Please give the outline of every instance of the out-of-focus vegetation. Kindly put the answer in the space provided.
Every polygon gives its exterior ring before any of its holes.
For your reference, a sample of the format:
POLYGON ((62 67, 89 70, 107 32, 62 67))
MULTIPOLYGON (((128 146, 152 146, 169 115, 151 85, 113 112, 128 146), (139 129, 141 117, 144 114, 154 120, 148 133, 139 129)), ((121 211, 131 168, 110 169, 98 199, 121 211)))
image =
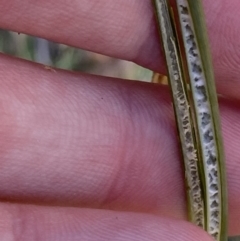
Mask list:
POLYGON ((152 76, 152 72, 137 65, 131 62, 116 59, 102 55, 74 48, 64 45, 51 42, 46 40, 12 32, 3 30, 0 30, 0 51, 7 54, 47 65, 58 68, 84 72, 87 73, 119 78, 140 80, 145 81, 150 81, 152 76))

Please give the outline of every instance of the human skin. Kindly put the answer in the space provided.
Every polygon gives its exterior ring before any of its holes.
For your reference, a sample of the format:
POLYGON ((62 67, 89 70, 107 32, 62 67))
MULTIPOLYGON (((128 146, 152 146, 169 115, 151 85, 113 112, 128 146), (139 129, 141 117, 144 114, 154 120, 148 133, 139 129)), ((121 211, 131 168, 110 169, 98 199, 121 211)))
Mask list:
MULTIPOLYGON (((109 240, 113 241, 132 240, 150 241, 161 240, 212 240, 205 232, 186 221, 187 217, 183 169, 177 141, 175 124, 169 88, 157 85, 88 75, 60 70, 53 71, 36 64, 4 55, 0 55, 0 112, 0 201, 0 236, 2 241, 23 241, 109 240)), ((22 0, 0 0, 0 27, 11 30, 32 35, 111 56, 135 62, 154 71, 165 72, 165 67, 155 23, 151 1, 129 0, 114 1, 110 0, 69 0, 68 2, 59 0, 38 1, 22 0)), ((229 235, 240 235, 240 138, 240 79, 240 35, 239 0, 223 0, 215 1, 205 0, 204 5, 211 46, 218 93, 224 96, 220 98, 220 109, 227 164, 227 173, 229 200, 229 235)))

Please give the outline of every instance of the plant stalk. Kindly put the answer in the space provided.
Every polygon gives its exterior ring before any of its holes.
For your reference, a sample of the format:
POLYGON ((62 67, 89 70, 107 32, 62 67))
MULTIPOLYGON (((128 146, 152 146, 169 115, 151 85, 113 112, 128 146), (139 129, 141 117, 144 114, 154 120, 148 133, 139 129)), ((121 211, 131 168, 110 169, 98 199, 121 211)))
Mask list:
POLYGON ((185 168, 188 202, 190 215, 190 220, 207 231, 213 237, 218 241, 223 241, 227 240, 227 203, 226 184, 225 165, 222 140, 220 126, 217 95, 216 92, 211 58, 208 43, 207 34, 202 6, 200 0, 176 0, 175 2, 178 12, 177 16, 173 18, 173 12, 169 3, 167 0, 153 0, 158 24, 168 70, 169 80, 172 92, 175 113, 178 129, 185 168), (191 89, 189 98, 186 87, 188 78, 191 89), (180 51, 180 47, 179 38, 183 41, 184 51, 180 51), (176 24, 179 24, 181 31, 177 32, 176 24), (182 61, 187 62, 187 68, 183 67, 182 61), (178 22, 175 22, 176 17, 178 22))

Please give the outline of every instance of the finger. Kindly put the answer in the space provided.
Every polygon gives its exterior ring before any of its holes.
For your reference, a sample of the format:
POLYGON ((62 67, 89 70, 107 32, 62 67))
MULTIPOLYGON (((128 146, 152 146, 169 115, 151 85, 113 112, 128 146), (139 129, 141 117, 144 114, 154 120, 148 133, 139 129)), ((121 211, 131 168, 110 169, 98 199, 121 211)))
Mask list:
POLYGON ((108 240, 115 241, 134 241, 138 240, 145 241, 165 240, 184 241, 192 240, 201 241, 212 241, 212 239, 202 230, 187 222, 161 218, 152 215, 120 212, 72 208, 50 207, 45 207, 29 205, 18 205, 0 204, 1 213, 0 230, 0 234, 3 241, 13 240, 22 241, 30 241, 34 240, 45 241, 58 241, 73 240, 104 241, 108 240))
MULTIPOLYGON (((160 52, 160 45, 153 13, 152 1, 124 0, 119 2, 108 0, 100 1, 96 0, 90 1, 68 1, 68 5, 63 1, 50 0, 48 2, 41 0, 33 4, 29 1, 13 0, 8 1, 0 1, 1 5, 0 16, 0 27, 41 37, 55 41, 101 53, 107 55, 136 62, 141 65, 156 71, 164 72, 164 65, 163 56, 160 52)), ((218 91, 226 96, 239 99, 240 80, 239 82, 240 69, 239 67, 240 61, 239 48, 240 34, 240 19, 238 16, 238 11, 240 4, 239 0, 227 0, 215 1, 203 0, 204 3, 210 37, 216 77, 218 81, 218 91)))
MULTIPOLYGON (((82 206, 155 213, 171 217, 186 218, 185 196, 182 165, 178 148, 173 112, 170 102, 169 90, 145 83, 123 81, 84 75, 78 75, 58 70, 45 69, 42 65, 35 65, 1 55, 0 69, 1 77, 0 100, 1 107, 0 130, 0 198, 5 201, 32 202, 44 204, 82 206)), ((240 201, 239 176, 240 169, 239 160, 240 152, 239 145, 240 125, 238 121, 240 117, 239 104, 222 101, 221 106, 222 122, 226 148, 230 211, 230 230, 232 234, 240 231, 239 221, 240 216, 239 205, 240 201)))

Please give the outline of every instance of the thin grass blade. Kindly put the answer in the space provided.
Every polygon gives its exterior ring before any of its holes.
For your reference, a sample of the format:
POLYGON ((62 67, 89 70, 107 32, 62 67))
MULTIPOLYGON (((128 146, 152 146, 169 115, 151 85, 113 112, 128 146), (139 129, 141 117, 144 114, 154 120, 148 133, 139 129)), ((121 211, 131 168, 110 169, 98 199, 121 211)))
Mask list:
POLYGON ((202 6, 200 0, 176 0, 184 45, 190 80, 191 90, 196 119, 196 128, 199 138, 198 142, 199 144, 198 148, 202 157, 202 166, 204 174, 202 183, 206 183, 203 190, 204 194, 206 221, 206 229, 216 240, 227 241, 227 201, 226 188, 225 165, 222 140, 220 130, 220 126, 217 95, 216 93, 212 63, 210 55, 210 50, 208 44, 207 33, 204 20, 204 16, 202 6))

